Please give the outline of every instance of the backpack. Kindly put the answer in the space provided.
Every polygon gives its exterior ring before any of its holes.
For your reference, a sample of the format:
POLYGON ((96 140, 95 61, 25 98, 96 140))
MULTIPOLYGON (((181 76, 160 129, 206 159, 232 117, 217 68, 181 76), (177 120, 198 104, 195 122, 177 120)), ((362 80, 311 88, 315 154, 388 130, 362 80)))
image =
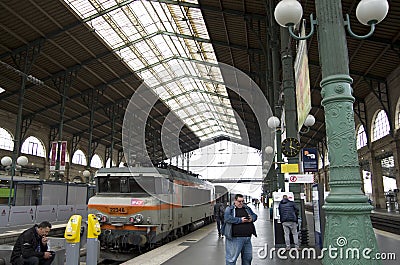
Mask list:
POLYGON ((225 210, 225 206, 221 203, 220 202, 219 211, 219 215, 222 220, 224 217, 225 210))

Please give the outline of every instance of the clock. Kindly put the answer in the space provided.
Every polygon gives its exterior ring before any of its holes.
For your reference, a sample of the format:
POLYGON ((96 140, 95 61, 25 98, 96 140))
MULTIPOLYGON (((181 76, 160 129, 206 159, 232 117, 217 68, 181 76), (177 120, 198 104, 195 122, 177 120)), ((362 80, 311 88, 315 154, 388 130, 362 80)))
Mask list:
POLYGON ((293 157, 299 154, 301 147, 300 148, 300 143, 297 138, 287 137, 289 138, 284 139, 281 144, 282 152, 286 157, 293 157))

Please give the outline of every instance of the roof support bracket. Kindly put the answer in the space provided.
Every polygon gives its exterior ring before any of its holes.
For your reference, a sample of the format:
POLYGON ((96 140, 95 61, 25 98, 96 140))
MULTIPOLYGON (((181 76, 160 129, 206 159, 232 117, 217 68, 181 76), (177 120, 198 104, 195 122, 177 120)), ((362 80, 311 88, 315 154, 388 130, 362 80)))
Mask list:
POLYGON ((391 101, 390 101, 388 85, 386 81, 385 82, 369 80, 365 80, 368 84, 371 90, 381 105, 387 116, 390 128, 390 135, 393 136, 394 134, 394 128, 393 121, 392 121, 390 109, 391 109, 391 101))
POLYGON ((370 144, 369 127, 366 109, 366 105, 364 100, 358 99, 359 100, 355 101, 354 107, 354 111, 364 128, 365 133, 366 133, 367 142, 367 146, 370 147, 370 144))

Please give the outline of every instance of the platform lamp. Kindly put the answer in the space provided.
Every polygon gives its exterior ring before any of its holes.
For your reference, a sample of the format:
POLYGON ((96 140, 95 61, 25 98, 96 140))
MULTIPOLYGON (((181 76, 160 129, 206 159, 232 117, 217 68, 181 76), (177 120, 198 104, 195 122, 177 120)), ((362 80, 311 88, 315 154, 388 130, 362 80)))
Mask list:
MULTIPOLYGON (((280 127, 280 120, 279 118, 275 116, 270 116, 272 117, 268 118, 267 123, 268 127, 275 130, 276 134, 277 149, 276 156, 276 164, 278 165, 277 180, 278 188, 282 191, 286 190, 285 189, 285 183, 283 174, 281 172, 281 165, 279 165, 283 162, 282 157, 281 146, 280 148, 281 136, 285 130, 280 127)), ((266 154, 269 155, 273 154, 274 150, 275 149, 271 146, 266 146, 265 149, 266 154)))
POLYGON ((16 171, 21 171, 23 166, 26 166, 28 163, 28 158, 25 156, 20 156, 15 160, 17 161, 13 160, 10 156, 5 156, 1 159, 1 163, 6 169, 11 171, 10 186, 8 201, 8 206, 12 206, 12 202, 11 198, 13 197, 13 188, 14 182, 13 184, 14 176, 16 171))
MULTIPOLYGON (((360 252, 369 248, 369 257, 373 257, 378 251, 375 235, 371 225, 370 214, 372 206, 368 204, 368 199, 361 190, 361 184, 357 151, 353 105, 355 99, 352 95, 352 79, 349 75, 349 63, 345 27, 351 37, 358 39, 364 39, 370 37, 375 29, 375 25, 382 21, 388 13, 389 5, 386 0, 361 0, 356 9, 356 16, 360 23, 371 26, 369 33, 363 36, 357 35, 351 30, 349 15, 344 19, 340 0, 315 1, 317 20, 310 16, 311 30, 307 36, 299 37, 293 33, 294 26, 300 22, 303 11, 300 3, 295 0, 282 0, 276 7, 274 14, 277 23, 283 27, 288 27, 290 35, 297 40, 307 39, 313 34, 315 25, 317 26, 319 55, 322 75, 321 86, 322 105, 325 111, 326 132, 330 164, 330 192, 327 198, 324 207, 326 215, 326 225, 323 246, 340 247, 344 252, 350 248, 356 249, 360 252)), ((347 263, 347 260, 339 260, 324 254, 323 264, 336 264, 347 263)), ((375 259, 360 255, 359 264, 380 264, 375 259)))
POLYGON ((85 180, 89 183, 91 180, 91 173, 90 171, 86 169, 86 171, 85 169, 82 173, 85 178, 85 180))

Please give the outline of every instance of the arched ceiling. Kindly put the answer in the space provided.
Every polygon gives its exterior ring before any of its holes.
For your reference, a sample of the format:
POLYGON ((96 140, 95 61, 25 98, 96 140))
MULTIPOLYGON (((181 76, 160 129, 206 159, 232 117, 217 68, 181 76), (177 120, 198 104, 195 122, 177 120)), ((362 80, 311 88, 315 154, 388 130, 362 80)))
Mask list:
MULTIPOLYGON (((135 71, 130 63, 122 59, 122 48, 130 47, 134 42, 124 39, 121 47, 115 48, 101 36, 95 23, 102 19, 112 25, 109 15, 124 10, 140 17, 142 13, 133 8, 137 1, 38 1, 29 0, 25 1, 0 1, 0 85, 5 91, 0 93, 1 109, 17 114, 20 103, 21 76, 28 73, 24 96, 22 114, 24 124, 29 124, 33 119, 52 127, 52 136, 56 136, 63 115, 63 131, 76 137, 88 139, 91 122, 93 127, 93 142, 110 146, 114 136, 114 149, 122 149, 122 126, 126 107, 133 93, 142 85, 151 86, 139 71, 135 71), (83 2, 90 2, 96 13, 83 9, 83 2), (60 114, 63 90, 66 95, 64 114, 60 114), (68 3, 75 4, 75 11, 68 3), (24 61, 26 54, 30 60, 24 61), (111 132, 115 125, 115 134, 111 132)), ((270 51, 279 41, 272 32, 270 12, 274 9, 275 1, 257 1, 213 0, 185 1, 160 0, 148 2, 147 6, 155 9, 160 5, 169 10, 164 20, 173 20, 179 32, 164 30, 161 34, 159 28, 156 34, 188 45, 188 53, 179 57, 180 62, 210 69, 216 61, 232 66, 250 76, 268 98, 272 92, 270 51), (204 29, 200 25, 200 13, 204 19, 204 29), (215 59, 210 53, 215 51, 215 59)), ((203 78, 198 82, 212 84, 200 89, 203 103, 211 102, 216 94, 214 108, 206 109, 214 114, 210 119, 206 111, 200 120, 195 119, 201 112, 190 108, 198 103, 184 102, 182 94, 194 94, 193 89, 183 93, 172 92, 187 85, 178 84, 165 99, 156 101, 146 120, 146 145, 155 161, 159 161, 165 156, 160 141, 160 133, 166 116, 171 115, 175 118, 185 121, 183 127, 177 126, 180 148, 184 153, 198 148, 202 139, 211 142, 226 139, 241 142, 224 129, 233 126, 231 120, 222 120, 232 108, 236 120, 244 121, 245 130, 238 129, 241 136, 247 131, 250 146, 260 149, 261 143, 260 127, 249 103, 227 86, 225 100, 223 92, 206 90, 211 87, 216 89, 220 83, 203 78), (217 121, 219 128, 209 135, 205 131, 212 126, 211 120, 217 121), (183 110, 187 112, 185 117, 179 117, 183 110), (181 104, 178 108, 171 101, 181 104)), ((400 50, 400 1, 390 1, 390 9, 387 18, 379 25, 371 38, 361 41, 348 37, 350 72, 353 81, 356 114, 361 116, 365 109, 364 98, 373 91, 375 84, 385 82, 390 73, 399 66, 400 50)), ((316 123, 307 134, 301 136, 302 146, 314 146, 325 138, 324 112, 322 108, 319 84, 321 78, 318 55, 317 34, 308 41, 312 103, 311 113, 316 117, 316 123)), ((353 31, 360 33, 369 31, 355 20, 355 11, 358 1, 343 0, 343 13, 350 13, 353 31)), ((301 1, 305 19, 315 10, 313 1, 301 1)), ((156 70, 155 65, 167 62, 165 57, 154 64, 148 63, 142 71, 156 70)), ((141 25, 132 17, 134 27, 141 25)), ((141 40, 155 36, 141 36, 141 40)), ((151 29, 142 25, 142 31, 151 29)), ((167 60, 178 60, 176 56, 167 60)))

